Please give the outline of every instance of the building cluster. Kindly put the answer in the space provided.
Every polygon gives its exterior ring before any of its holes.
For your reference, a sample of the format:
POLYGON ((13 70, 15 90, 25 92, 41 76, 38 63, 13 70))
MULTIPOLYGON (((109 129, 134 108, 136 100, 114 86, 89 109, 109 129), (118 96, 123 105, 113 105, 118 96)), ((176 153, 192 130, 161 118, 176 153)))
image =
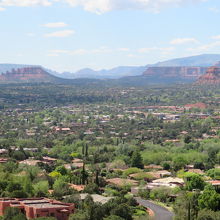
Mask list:
POLYGON ((37 198, 27 199, 7 198, 1 198, 0 201, 0 215, 3 216, 5 212, 8 207, 12 207, 20 209, 22 213, 26 215, 27 219, 32 219, 42 217, 54 217, 58 220, 68 220, 69 215, 73 213, 74 213, 74 208, 75 210, 74 204, 64 203, 54 200, 52 200, 45 198, 37 198))

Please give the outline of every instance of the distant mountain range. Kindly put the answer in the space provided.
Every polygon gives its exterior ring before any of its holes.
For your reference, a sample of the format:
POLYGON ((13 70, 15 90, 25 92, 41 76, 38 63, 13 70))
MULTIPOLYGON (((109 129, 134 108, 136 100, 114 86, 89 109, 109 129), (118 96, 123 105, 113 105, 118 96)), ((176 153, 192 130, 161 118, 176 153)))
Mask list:
POLYGON ((149 65, 151 66, 158 67, 174 67, 183 66, 205 67, 209 67, 214 65, 220 61, 220 54, 205 54, 201 55, 193 56, 188 57, 180 58, 173 59, 162 62, 159 62, 153 65, 149 65))
POLYGON ((199 78, 206 73, 208 67, 215 65, 216 63, 220 61, 220 54, 206 54, 202 55, 180 58, 157 63, 144 66, 122 66, 118 67, 108 70, 102 70, 96 71, 88 68, 80 70, 74 73, 67 72, 61 73, 51 70, 45 68, 40 66, 20 64, 0 64, 0 82, 67 82, 71 83, 76 82, 83 82, 83 79, 96 79, 94 80, 112 79, 108 82, 119 84, 132 85, 132 83, 137 84, 145 84, 178 83, 183 83, 194 82, 199 78), (71 80, 65 80, 67 79, 73 79, 71 80))
MULTIPOLYGON (((68 72, 63 72, 62 74, 54 72, 50 72, 58 77, 71 79, 82 78, 104 79, 118 79, 122 77, 133 76, 138 76, 145 72, 148 68, 153 67, 208 67, 213 65, 219 61, 220 61, 220 54, 205 54, 203 55, 194 56, 188 57, 180 58, 169 60, 163 62, 159 62, 155 64, 149 64, 145 66, 122 66, 116 67, 112 69, 106 70, 107 69, 99 70, 98 71, 88 68, 82 69, 74 73, 68 72)), ((203 74, 203 72, 200 73, 203 74)))
POLYGON ((53 74, 59 77, 71 79, 82 78, 104 79, 118 79, 125 76, 136 76, 140 75, 145 71, 147 67, 145 66, 122 66, 118 67, 108 70, 105 69, 96 71, 92 69, 88 68, 85 68, 78 71, 74 73, 67 72, 59 73, 55 73, 53 74))

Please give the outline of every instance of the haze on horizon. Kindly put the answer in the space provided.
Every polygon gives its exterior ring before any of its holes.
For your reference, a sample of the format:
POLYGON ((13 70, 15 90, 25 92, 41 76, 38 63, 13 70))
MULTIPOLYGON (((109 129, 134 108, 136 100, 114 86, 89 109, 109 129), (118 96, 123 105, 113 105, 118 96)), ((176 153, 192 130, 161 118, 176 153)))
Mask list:
POLYGON ((117 66, 127 65, 131 66, 140 65, 144 65, 178 57, 190 56, 200 54, 220 53, 220 33, 217 21, 220 19, 220 2, 216 0, 105 0, 0 0, 0 21, 1 29, 0 42, 1 48, 0 63, 16 63, 40 65, 59 71, 75 71, 79 69, 87 67, 95 69, 111 68, 117 66))

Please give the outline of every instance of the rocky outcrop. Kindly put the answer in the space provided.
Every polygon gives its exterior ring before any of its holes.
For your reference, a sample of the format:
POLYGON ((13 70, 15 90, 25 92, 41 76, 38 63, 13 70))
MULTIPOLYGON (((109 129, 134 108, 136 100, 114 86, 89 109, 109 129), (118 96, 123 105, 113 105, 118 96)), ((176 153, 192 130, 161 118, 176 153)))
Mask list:
POLYGON ((207 68, 205 67, 184 67, 180 66, 178 67, 149 67, 143 74, 143 76, 148 76, 148 77, 152 76, 163 77, 171 77, 188 78, 193 79, 193 80, 198 78, 206 72, 207 68))
POLYGON ((47 72, 41 67, 25 67, 23 68, 13 69, 10 71, 5 72, 7 73, 2 73, 0 76, 0 82, 51 82, 57 79, 55 76, 53 76, 47 72))
POLYGON ((214 85, 215 84, 220 84, 220 66, 217 66, 218 64, 215 66, 213 66, 207 69, 206 74, 205 74, 198 79, 196 83, 197 84, 205 85, 205 84, 209 85, 208 84, 214 85))

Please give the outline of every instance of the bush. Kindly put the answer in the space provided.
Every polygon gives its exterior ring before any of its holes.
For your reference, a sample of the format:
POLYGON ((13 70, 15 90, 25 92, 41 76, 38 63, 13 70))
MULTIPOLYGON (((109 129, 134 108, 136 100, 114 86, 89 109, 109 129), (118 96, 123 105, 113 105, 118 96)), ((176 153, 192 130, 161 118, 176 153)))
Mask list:
POLYGON ((119 205, 112 210, 111 213, 112 215, 116 215, 121 217, 127 220, 131 220, 133 219, 132 216, 132 212, 130 207, 126 204, 121 204, 119 205))
POLYGON ((26 218, 21 212, 18 208, 15 208, 9 207, 7 208, 6 208, 3 218, 3 220, 26 220, 26 218))
POLYGON ((150 174, 142 172, 138 173, 136 173, 138 174, 133 177, 134 179, 139 181, 140 180, 146 180, 146 181, 154 179, 152 178, 154 177, 150 174))
POLYGON ((99 193, 99 188, 97 184, 93 183, 89 183, 88 186, 87 184, 84 190, 85 193, 93 194, 94 193, 99 193))
POLYGON ((202 210, 198 213, 198 217, 197 220, 219 220, 220 218, 220 212, 215 212, 210 210, 204 209, 206 210, 202 210))
POLYGON ((34 191, 34 195, 37 197, 42 197, 47 195, 48 194, 49 186, 48 182, 46 181, 41 181, 39 182, 34 185, 33 184, 34 191))
POLYGON ((41 217, 33 219, 34 220, 56 220, 56 218, 52 217, 41 217))
POLYGON ((220 168, 213 168, 215 169, 211 169, 207 171, 207 175, 211 177, 213 179, 220 180, 220 168))
POLYGON ((124 218, 122 218, 119 216, 113 215, 111 215, 103 219, 106 220, 124 220, 124 218))
POLYGON ((152 191, 150 193, 150 198, 154 200, 155 200, 155 199, 160 201, 162 202, 166 202, 168 197, 171 193, 171 189, 167 187, 157 187, 159 188, 152 189, 152 191))
POLYGON ((135 167, 130 168, 126 169, 123 173, 124 176, 129 176, 130 174, 139 173, 143 170, 140 169, 135 167))

